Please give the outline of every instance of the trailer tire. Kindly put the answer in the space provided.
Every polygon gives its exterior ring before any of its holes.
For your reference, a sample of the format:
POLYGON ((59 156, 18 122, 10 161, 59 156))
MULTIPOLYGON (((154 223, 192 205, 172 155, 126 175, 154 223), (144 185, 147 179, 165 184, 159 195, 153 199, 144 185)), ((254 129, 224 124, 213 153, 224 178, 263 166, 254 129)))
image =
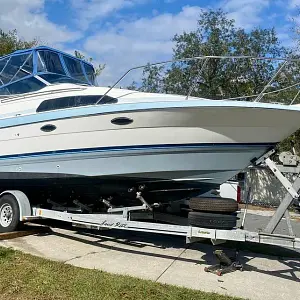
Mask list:
POLYGON ((196 211, 218 212, 226 212, 230 213, 235 212, 238 210, 238 204, 234 199, 228 198, 216 198, 202 197, 204 198, 199 197, 199 198, 196 197, 189 200, 189 204, 190 208, 196 211))
POLYGON ((189 225, 213 229, 231 229, 235 227, 236 227, 237 217, 236 215, 215 214, 211 213, 195 212, 190 212, 188 216, 188 219, 189 225))
POLYGON ((18 203, 14 196, 9 194, 5 194, 0 197, 0 233, 10 232, 16 230, 18 226, 20 221, 19 220, 20 211, 18 203))

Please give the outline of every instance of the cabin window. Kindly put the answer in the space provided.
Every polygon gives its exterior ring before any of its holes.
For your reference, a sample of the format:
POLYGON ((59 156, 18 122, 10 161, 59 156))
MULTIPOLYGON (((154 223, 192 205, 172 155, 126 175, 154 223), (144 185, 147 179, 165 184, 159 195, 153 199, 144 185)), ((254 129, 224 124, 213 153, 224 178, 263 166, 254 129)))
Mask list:
POLYGON ((61 63, 60 58, 58 54, 52 51, 45 50, 42 50, 38 51, 38 72, 49 72, 61 74, 65 74, 65 72, 61 63))
POLYGON ((64 56, 64 60, 67 68, 71 76, 82 81, 87 82, 87 80, 84 74, 80 61, 64 56))
MULTIPOLYGON (((96 95, 98 96, 77 96, 65 97, 53 99, 46 100, 41 103, 37 109, 37 112, 53 111, 54 110, 70 108, 83 106, 94 105, 100 100, 102 96, 96 95)), ((119 101, 117 99, 106 95, 103 98, 98 104, 111 104, 116 103, 119 101)))

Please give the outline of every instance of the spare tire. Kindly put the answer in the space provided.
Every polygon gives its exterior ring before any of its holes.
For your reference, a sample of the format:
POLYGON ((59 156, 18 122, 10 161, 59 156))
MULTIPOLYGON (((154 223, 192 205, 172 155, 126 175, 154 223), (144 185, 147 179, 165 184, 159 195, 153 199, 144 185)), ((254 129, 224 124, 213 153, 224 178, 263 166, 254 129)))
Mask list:
POLYGON ((218 212, 227 212, 231 213, 232 212, 236 212, 238 209, 238 204, 234 199, 228 198, 216 198, 202 197, 204 198, 198 197, 200 198, 194 197, 196 198, 191 198, 189 201, 189 207, 194 210, 197 211, 218 212))
POLYGON ((213 229, 231 229, 235 227, 236 227, 237 217, 236 215, 214 214, 210 213, 194 212, 190 212, 188 216, 188 221, 189 225, 213 229))

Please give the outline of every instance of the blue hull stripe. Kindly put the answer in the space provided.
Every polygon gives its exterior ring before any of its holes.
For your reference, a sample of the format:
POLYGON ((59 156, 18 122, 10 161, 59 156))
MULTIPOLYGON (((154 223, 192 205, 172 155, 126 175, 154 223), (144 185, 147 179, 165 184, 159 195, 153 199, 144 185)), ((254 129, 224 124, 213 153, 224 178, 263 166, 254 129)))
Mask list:
POLYGON ((170 144, 148 145, 141 145, 106 147, 91 148, 71 149, 53 151, 37 152, 32 153, 16 154, 0 156, 0 160, 5 159, 11 159, 33 157, 47 156, 60 155, 64 155, 86 153, 106 152, 121 151, 128 151, 151 150, 158 150, 171 149, 175 150, 186 149, 206 149, 215 148, 219 150, 220 148, 239 149, 243 148, 246 149, 256 149, 254 148, 263 149, 267 149, 275 146, 275 143, 218 143, 198 143, 194 144, 170 144))

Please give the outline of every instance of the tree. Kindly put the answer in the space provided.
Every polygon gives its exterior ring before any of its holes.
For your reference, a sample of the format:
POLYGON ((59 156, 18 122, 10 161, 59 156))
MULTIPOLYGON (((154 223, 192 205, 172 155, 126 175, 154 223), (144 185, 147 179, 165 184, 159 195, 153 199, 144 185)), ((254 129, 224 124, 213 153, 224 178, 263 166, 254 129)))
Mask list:
POLYGON ((144 68, 143 73, 141 88, 139 88, 145 92, 160 93, 164 91, 164 79, 161 73, 163 67, 157 66, 152 66, 152 68, 149 64, 144 68))
POLYGON ((131 90, 139 91, 137 90, 139 90, 138 85, 139 84, 135 81, 133 81, 130 85, 126 87, 126 89, 131 90))
MULTIPOLYGON (((241 97, 247 95, 256 94, 260 93, 276 71, 281 65, 281 63, 275 63, 271 60, 259 60, 255 62, 248 59, 211 59, 207 60, 185 61, 174 63, 166 70, 156 67, 145 67, 141 90, 154 91, 165 91, 176 94, 188 94, 190 91, 192 96, 206 97, 212 99, 220 99, 232 97, 241 97)), ((235 26, 234 20, 229 19, 226 14, 221 10, 211 10, 207 11, 202 11, 199 17, 198 26, 195 31, 174 36, 173 40, 175 44, 173 51, 173 59, 181 59, 189 57, 210 56, 239 56, 241 55, 259 57, 265 56, 272 57, 282 57, 290 54, 290 50, 280 45, 278 38, 274 29, 265 29, 257 28, 249 32, 235 26)), ((288 81, 284 76, 284 83, 293 82, 295 78, 290 76, 288 81)), ((283 84, 277 80, 275 85, 268 90, 271 90, 283 84)), ((274 96, 269 100, 274 101, 274 96)))
MULTIPOLYGON (((74 53, 77 58, 84 60, 91 63, 93 62, 93 59, 91 58, 86 58, 83 54, 82 55, 79 51, 75 50, 75 53, 74 53)), ((96 77, 100 75, 105 68, 106 65, 104 64, 99 64, 95 69, 95 75, 96 77)))
POLYGON ((16 30, 10 31, 6 33, 2 30, 0 28, 0 56, 6 55, 18 50, 29 48, 31 48, 37 45, 39 40, 35 39, 31 41, 26 41, 19 38, 16 30))
MULTIPOLYGON (((298 155, 300 154, 300 129, 293 134, 289 137, 282 141, 278 146, 279 151, 290 151, 291 149, 291 142, 293 142, 295 147, 295 149, 298 155)), ((290 51, 290 55, 294 58, 298 58, 299 60, 300 56, 299 55, 295 55, 293 52, 299 53, 300 45, 300 27, 297 22, 295 17, 292 19, 294 25, 291 31, 291 36, 294 40, 296 43, 296 47, 290 51), (295 51, 292 50, 297 50, 295 51)), ((300 94, 298 86, 296 90, 292 95, 291 94, 292 98, 296 98, 294 103, 299 103, 300 99, 300 94)), ((294 67, 293 69, 289 70, 291 74, 292 73, 298 74, 297 81, 298 82, 300 82, 299 74, 299 69, 294 67)), ((300 14, 300 10, 298 6, 298 17, 300 14)))

